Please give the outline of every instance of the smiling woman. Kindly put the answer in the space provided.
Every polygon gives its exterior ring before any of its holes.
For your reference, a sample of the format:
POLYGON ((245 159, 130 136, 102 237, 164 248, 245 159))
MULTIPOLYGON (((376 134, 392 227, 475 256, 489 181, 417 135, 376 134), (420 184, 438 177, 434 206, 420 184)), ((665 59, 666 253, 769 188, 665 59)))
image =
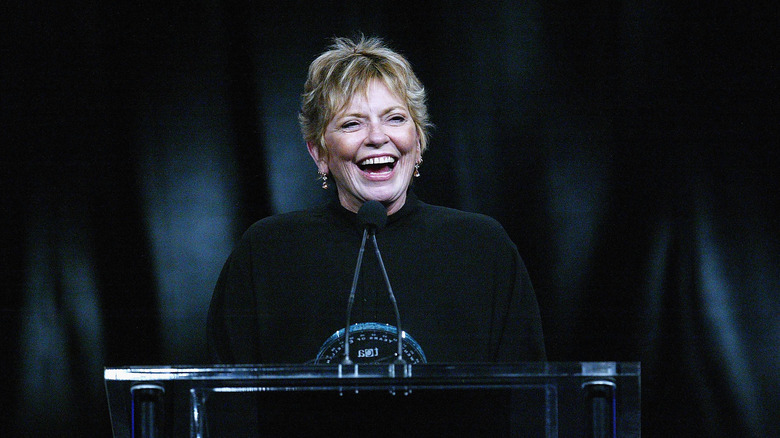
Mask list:
MULTIPOLYGON (((314 360, 325 340, 344 328, 343 318, 352 289, 357 299, 352 314, 358 324, 385 327, 396 321, 393 297, 386 299, 384 274, 391 276, 404 324, 403 336, 418 341, 421 356, 433 362, 508 362, 545 360, 545 353, 536 298, 521 257, 499 222, 487 216, 429 205, 419 201, 410 188, 427 146, 429 125, 424 88, 414 74, 408 61, 377 38, 339 39, 310 65, 299 117, 306 145, 327 190, 332 178, 338 197, 325 206, 268 217, 250 226, 225 264, 212 297, 208 322, 209 341, 217 361, 231 363, 300 363, 314 360), (386 208, 387 224, 375 238, 384 251, 385 271, 379 258, 369 252, 353 280, 353 272, 364 229, 357 212, 368 201, 379 201, 386 208)), ((372 361, 372 355, 357 356, 356 361, 372 361)))

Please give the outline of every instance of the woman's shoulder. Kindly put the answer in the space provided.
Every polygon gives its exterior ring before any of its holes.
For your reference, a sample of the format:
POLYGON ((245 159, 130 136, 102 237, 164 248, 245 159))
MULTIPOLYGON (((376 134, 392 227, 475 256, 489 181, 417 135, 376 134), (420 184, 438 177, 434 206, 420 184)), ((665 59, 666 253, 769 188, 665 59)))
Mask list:
POLYGON ((440 227, 444 229, 448 229, 457 234, 465 234, 483 239, 493 239, 504 240, 509 238, 504 228, 499 221, 488 215, 480 213, 461 210, 449 207, 421 203, 421 216, 425 218, 426 223, 431 227, 440 227))
POLYGON ((324 208, 318 207, 308 209, 279 213, 268 216, 258 220, 253 223, 247 228, 241 239, 255 241, 266 239, 271 239, 276 240, 298 236, 302 234, 308 234, 324 225, 326 221, 324 208))
POLYGON ((317 220, 317 217, 321 216, 320 212, 322 209, 318 207, 292 211, 273 214, 260 219, 254 222, 249 228, 249 230, 267 229, 270 228, 294 226, 298 224, 303 224, 317 220))
POLYGON ((474 227, 482 227, 503 229, 502 225, 494 218, 485 214, 475 212, 471 212, 443 206, 420 203, 421 207, 421 211, 425 216, 448 225, 458 225, 474 227))

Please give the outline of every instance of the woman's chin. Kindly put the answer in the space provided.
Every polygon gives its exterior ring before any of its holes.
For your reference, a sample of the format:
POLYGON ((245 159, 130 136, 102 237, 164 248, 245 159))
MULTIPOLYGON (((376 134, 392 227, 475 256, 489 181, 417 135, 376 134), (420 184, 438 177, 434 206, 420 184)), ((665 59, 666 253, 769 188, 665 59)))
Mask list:
POLYGON ((357 184, 350 186, 345 186, 339 187, 339 195, 342 205, 351 210, 356 210, 365 202, 371 200, 378 201, 384 204, 391 213, 395 211, 402 206, 405 201, 406 193, 409 184, 404 184, 396 179, 392 179, 387 181, 368 181, 364 180, 357 184))
POLYGON ((377 188, 363 192, 361 197, 367 201, 370 200, 375 200, 384 203, 390 203, 394 201, 400 197, 406 191, 396 186, 392 186, 388 187, 377 188))
POLYGON ((405 191, 401 190, 396 190, 390 193, 382 192, 370 193, 363 197, 366 201, 371 200, 379 201, 386 206, 390 215, 402 207, 405 201, 406 197, 405 191))

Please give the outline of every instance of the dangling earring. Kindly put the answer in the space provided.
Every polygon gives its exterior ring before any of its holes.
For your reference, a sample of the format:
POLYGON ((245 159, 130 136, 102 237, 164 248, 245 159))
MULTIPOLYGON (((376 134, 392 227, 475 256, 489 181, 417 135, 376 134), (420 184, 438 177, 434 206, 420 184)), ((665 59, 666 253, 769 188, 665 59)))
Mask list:
POLYGON ((322 186, 321 184, 322 189, 328 189, 329 187, 327 181, 327 175, 326 173, 319 171, 321 172, 318 172, 320 178, 322 182, 322 186))
POLYGON ((415 163, 413 176, 416 178, 419 178, 420 176, 419 168, 421 163, 422 163, 422 158, 420 158, 419 161, 418 161, 415 163))

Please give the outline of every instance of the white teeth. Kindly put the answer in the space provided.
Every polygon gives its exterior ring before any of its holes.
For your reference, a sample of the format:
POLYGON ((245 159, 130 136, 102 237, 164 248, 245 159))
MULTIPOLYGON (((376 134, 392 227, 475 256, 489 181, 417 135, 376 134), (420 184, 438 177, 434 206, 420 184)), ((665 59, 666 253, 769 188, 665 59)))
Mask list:
POLYGON ((389 164, 393 163, 397 160, 395 158, 388 156, 382 156, 380 157, 376 157, 367 159, 361 162, 360 161, 360 165, 370 165, 389 164))

